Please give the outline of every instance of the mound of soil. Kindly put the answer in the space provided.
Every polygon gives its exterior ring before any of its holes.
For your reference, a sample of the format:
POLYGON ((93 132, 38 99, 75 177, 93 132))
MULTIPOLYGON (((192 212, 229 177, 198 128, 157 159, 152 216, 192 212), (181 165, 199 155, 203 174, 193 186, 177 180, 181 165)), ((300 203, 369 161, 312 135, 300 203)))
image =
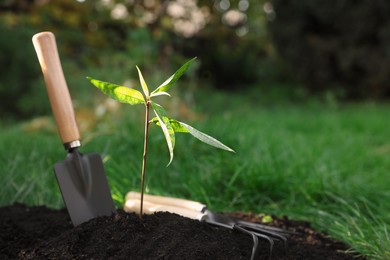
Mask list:
MULTIPOLYGON (((249 236, 223 228, 212 226, 208 224, 169 213, 157 213, 153 215, 146 215, 142 220, 136 214, 128 214, 121 210, 109 217, 101 217, 91 220, 76 227, 72 226, 66 210, 56 210, 47 208, 43 206, 35 207, 30 207, 20 204, 16 204, 0 208, 0 259, 250 259, 252 247, 252 240, 249 236)), ((345 252, 348 246, 313 230, 308 222, 293 221, 286 218, 275 218, 271 225, 281 227, 296 233, 288 237, 288 250, 286 254, 281 243, 275 243, 272 259, 365 259, 345 252)), ((254 222, 262 220, 253 214, 231 213, 231 216, 254 222)), ((269 246, 266 241, 260 240, 261 250, 260 259, 269 259, 269 246)))

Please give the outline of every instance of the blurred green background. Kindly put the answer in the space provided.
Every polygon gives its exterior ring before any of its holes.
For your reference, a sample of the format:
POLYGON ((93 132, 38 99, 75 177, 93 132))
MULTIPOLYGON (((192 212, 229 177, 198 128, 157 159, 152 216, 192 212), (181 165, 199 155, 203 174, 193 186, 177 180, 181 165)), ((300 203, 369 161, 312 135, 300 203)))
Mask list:
POLYGON ((351 245, 352 250, 373 259, 390 259, 390 207, 389 203, 390 137, 389 133, 390 57, 390 0, 255 0, 172 0, 168 1, 142 0, 1 0, 0 5, 0 168, 0 205, 22 202, 31 205, 44 204, 54 208, 64 206, 52 172, 52 165, 65 157, 52 116, 41 72, 31 39, 34 34, 45 30, 55 33, 65 75, 73 101, 82 138, 83 152, 96 151, 102 154, 116 206, 121 206, 126 191, 140 189, 140 166, 142 151, 142 108, 128 107, 106 98, 86 80, 87 76, 140 89, 135 65, 139 66, 150 88, 156 87, 186 61, 195 56, 199 57, 172 90, 172 99, 160 98, 170 116, 188 123, 220 140, 237 151, 235 155, 214 150, 192 139, 178 137, 174 161, 168 169, 164 167, 168 161, 168 152, 159 129, 151 129, 147 192, 199 200, 220 211, 241 211, 281 215, 310 221, 314 226, 351 245))
POLYGON ((3 0, 0 4, 0 103, 1 120, 25 118, 48 113, 49 107, 42 85, 41 74, 30 39, 34 33, 46 30, 54 32, 57 38, 63 64, 70 88, 78 90, 73 94, 77 100, 83 94, 90 94, 83 77, 88 74, 120 83, 134 78, 134 65, 138 65, 148 74, 152 74, 159 80, 159 75, 171 72, 186 60, 194 56, 198 56, 198 64, 190 79, 196 87, 206 87, 240 92, 255 88, 261 96, 280 97, 291 99, 312 98, 359 99, 381 99, 390 97, 390 25, 388 14, 390 9, 388 1, 301 1, 275 0, 271 1, 225 0, 206 1, 106 0, 93 1, 77 0, 3 0))

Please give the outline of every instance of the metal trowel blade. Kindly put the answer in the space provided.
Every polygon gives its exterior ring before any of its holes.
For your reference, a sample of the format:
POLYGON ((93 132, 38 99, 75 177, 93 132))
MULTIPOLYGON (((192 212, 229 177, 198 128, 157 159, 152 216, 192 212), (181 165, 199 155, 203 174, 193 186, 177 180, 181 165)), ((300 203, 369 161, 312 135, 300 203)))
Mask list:
POLYGON ((80 153, 76 149, 69 152, 65 160, 55 164, 54 169, 57 180, 65 203, 73 224, 76 226, 93 218, 100 216, 109 216, 115 212, 115 208, 104 170, 103 164, 100 155, 96 153, 86 154, 84 155, 80 153))

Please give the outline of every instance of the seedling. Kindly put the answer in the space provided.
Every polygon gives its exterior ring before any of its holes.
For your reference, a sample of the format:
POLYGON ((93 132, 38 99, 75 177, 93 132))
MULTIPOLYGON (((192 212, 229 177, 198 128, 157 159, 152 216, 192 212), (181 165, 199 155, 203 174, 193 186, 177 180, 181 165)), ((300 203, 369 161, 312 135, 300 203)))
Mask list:
POLYGON ((138 74, 143 93, 135 89, 110 83, 87 77, 90 82, 104 93, 119 102, 132 105, 145 104, 144 143, 141 179, 141 196, 140 215, 142 218, 143 210, 144 184, 146 169, 148 146, 148 139, 149 127, 152 122, 161 127, 167 143, 170 156, 170 159, 167 166, 171 164, 174 156, 175 138, 175 132, 188 133, 203 142, 214 147, 232 152, 235 152, 233 150, 214 138, 198 130, 187 124, 168 117, 165 109, 161 105, 151 100, 158 96, 165 95, 169 96, 171 95, 167 92, 189 67, 196 58, 193 58, 180 67, 175 73, 159 86, 154 91, 150 92, 141 72, 137 65, 138 74), (150 114, 150 107, 156 116, 149 121, 150 114))

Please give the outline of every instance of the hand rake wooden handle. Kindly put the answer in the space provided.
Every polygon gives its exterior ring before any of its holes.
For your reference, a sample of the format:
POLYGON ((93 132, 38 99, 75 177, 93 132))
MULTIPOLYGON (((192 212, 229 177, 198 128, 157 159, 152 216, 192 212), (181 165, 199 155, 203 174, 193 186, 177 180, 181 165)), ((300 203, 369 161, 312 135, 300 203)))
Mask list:
MULTIPOLYGON (((156 204, 163 205, 178 207, 185 209, 194 211, 199 212, 203 212, 207 209, 206 205, 196 201, 193 201, 184 199, 168 197, 145 194, 144 195, 144 201, 156 204)), ((126 197, 126 201, 128 200, 135 199, 139 199, 141 198, 141 194, 137 192, 132 191, 127 193, 126 197)))
POLYGON ((54 34, 50 32, 40 32, 42 33, 35 34, 32 39, 35 50, 37 54, 44 78, 51 106, 62 142, 65 146, 66 149, 76 147, 80 145, 79 141, 80 137, 70 96, 63 72, 58 52, 54 34))
MULTIPOLYGON (((193 219, 200 220, 200 221, 204 219, 205 214, 197 211, 169 205, 156 204, 148 201, 148 202, 144 201, 143 210, 144 214, 152 214, 156 212, 168 212, 173 213, 189 218, 193 219)), ((127 212, 133 212, 139 214, 140 210, 140 200, 138 199, 128 199, 125 204, 124 209, 127 212)))

